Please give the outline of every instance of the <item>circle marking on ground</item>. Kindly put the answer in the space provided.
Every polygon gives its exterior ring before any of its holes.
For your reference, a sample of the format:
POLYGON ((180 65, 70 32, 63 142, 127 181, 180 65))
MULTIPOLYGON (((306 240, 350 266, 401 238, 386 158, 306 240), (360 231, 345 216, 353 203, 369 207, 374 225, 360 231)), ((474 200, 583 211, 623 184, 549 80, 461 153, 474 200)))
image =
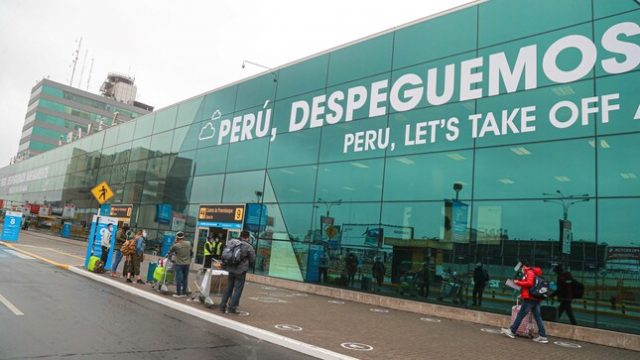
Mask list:
POLYGON ((243 317, 249 316, 250 314, 249 312, 245 311, 237 311, 237 315, 243 317))
POLYGON ((371 308, 370 311, 372 312, 383 313, 387 313, 390 311, 386 309, 375 308, 371 308))
POLYGON ((276 329, 288 331, 301 331, 304 329, 301 327, 296 325, 284 324, 278 324, 274 326, 276 329))
POLYGON ((560 341, 555 341, 554 344, 562 347, 571 348, 575 349, 582 348, 582 346, 578 344, 566 342, 560 341))
POLYGON ((329 300, 328 303, 335 304, 345 304, 345 302, 344 301, 334 300, 329 300))
POLYGON ((342 347, 346 349, 360 351, 369 351, 373 350, 373 346, 365 344, 359 343, 349 342, 345 342, 347 343, 342 343, 341 346, 342 347))
POLYGON ((497 329, 487 328, 481 328, 480 331, 493 334, 501 334, 501 330, 497 329))
POLYGON ((419 319, 421 320, 421 321, 437 323, 440 323, 441 321, 441 319, 430 318, 426 317, 423 317, 419 319))
POLYGON ((276 288, 268 286, 262 286, 262 289, 265 290, 276 290, 276 288))

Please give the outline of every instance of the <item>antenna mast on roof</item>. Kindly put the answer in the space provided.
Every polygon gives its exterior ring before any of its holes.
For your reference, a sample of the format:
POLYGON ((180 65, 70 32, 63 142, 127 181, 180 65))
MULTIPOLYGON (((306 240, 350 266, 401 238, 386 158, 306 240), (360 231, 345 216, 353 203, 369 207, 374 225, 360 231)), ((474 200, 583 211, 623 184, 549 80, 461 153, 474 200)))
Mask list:
POLYGON ((94 58, 92 58, 89 71, 87 80, 86 85, 86 90, 89 91, 90 84, 92 72, 94 62, 94 58))
POLYGON ((82 65, 81 70, 80 76, 78 80, 78 88, 81 88, 82 85, 81 84, 84 73, 86 62, 88 54, 88 49, 86 49, 85 52, 82 65))
POLYGON ((82 36, 79 40, 78 44, 78 48, 76 49, 72 55, 74 56, 72 63, 72 72, 69 85, 73 87, 73 82, 75 74, 76 67, 78 60, 82 42, 82 36))

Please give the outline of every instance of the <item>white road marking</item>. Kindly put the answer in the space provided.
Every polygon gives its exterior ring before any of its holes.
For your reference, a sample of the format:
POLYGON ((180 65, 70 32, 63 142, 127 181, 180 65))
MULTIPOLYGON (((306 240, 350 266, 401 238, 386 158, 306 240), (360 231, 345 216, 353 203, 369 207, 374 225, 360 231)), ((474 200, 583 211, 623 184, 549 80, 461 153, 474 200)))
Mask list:
POLYGON ((76 267, 69 267, 69 270, 72 272, 119 289, 146 299, 204 320, 274 344, 288 348, 320 359, 333 360, 358 360, 350 356, 342 354, 297 340, 283 336, 273 332, 235 321, 226 317, 214 314, 208 311, 202 310, 183 303, 179 303, 161 295, 155 294, 111 279, 107 277, 101 276, 76 267))
POLYGON ((25 255, 21 253, 14 250, 8 249, 4 249, 4 253, 5 252, 14 256, 18 257, 22 259, 34 260, 36 259, 30 256, 26 255, 25 255))
POLYGON ((0 294, 0 302, 2 303, 17 316, 21 316, 25 314, 22 312, 10 302, 10 301, 0 294))

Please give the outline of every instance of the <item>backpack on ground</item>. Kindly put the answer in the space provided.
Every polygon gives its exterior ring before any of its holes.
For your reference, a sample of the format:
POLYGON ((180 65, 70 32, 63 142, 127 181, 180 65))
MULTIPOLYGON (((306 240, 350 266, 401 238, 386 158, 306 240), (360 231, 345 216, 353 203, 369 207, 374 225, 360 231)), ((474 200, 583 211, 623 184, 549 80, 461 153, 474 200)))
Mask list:
POLYGON ((583 298, 584 294, 584 285, 576 280, 574 279, 571 284, 572 294, 572 295, 574 299, 579 299, 583 298))
POLYGON ((224 266, 234 266, 238 265, 242 262, 241 253, 241 247, 242 243, 238 239, 230 244, 226 244, 222 252, 221 259, 224 266))
POLYGON ((536 275, 535 277, 533 286, 529 290, 530 295, 537 299, 546 299, 554 295, 554 294, 557 289, 555 286, 555 283, 547 281, 541 276, 536 275))
POLYGON ((104 273, 104 262, 103 264, 102 260, 97 260, 95 263, 93 271, 96 273, 104 273))

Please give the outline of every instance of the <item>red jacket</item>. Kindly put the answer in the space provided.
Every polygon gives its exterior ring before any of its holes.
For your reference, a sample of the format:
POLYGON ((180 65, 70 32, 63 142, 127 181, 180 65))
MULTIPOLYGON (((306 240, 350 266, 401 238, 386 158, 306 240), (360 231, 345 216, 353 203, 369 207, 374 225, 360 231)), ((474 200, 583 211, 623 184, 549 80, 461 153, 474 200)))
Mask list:
POLYGON ((528 299, 533 300, 539 300, 529 294, 529 288, 533 287, 536 275, 541 276, 543 271, 538 267, 530 267, 524 266, 523 271, 524 275, 522 279, 514 281, 516 285, 521 286, 521 292, 520 297, 524 300, 528 299))

